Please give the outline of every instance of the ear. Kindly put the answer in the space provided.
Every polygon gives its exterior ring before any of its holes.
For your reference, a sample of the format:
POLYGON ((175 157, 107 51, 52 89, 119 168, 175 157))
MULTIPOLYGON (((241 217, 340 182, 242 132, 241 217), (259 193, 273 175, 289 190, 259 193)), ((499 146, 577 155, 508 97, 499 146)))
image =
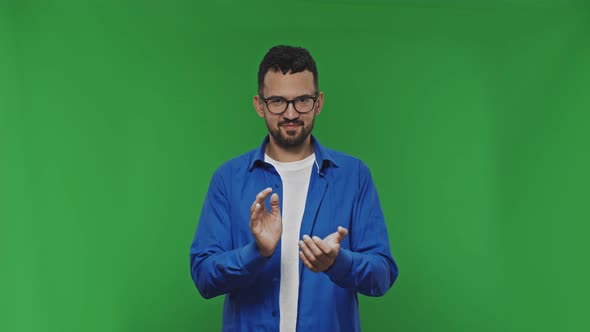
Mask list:
POLYGON ((253 98, 253 104, 255 109, 257 113, 260 117, 264 118, 264 107, 262 99, 258 96, 260 95, 255 95, 253 98))
POLYGON ((315 115, 319 115, 321 113, 323 106, 324 100, 324 96, 323 92, 320 91, 317 102, 316 108, 315 115))

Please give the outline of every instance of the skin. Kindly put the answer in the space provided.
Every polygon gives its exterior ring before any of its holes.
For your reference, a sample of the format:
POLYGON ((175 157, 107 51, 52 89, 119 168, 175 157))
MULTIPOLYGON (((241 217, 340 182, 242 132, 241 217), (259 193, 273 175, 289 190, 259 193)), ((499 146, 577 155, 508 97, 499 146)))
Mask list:
MULTIPOLYGON (((310 135, 315 118, 322 110, 325 95, 320 91, 314 110, 305 114, 299 114, 290 103, 285 113, 278 115, 270 113, 263 101, 257 94, 253 98, 253 104, 258 115, 264 119, 270 134, 268 143, 265 151, 271 158, 280 162, 291 162, 304 159, 314 153, 310 135), (296 145, 292 142, 301 142, 296 145)), ((274 192, 271 196, 272 188, 267 188, 258 193, 250 209, 250 228, 261 255, 268 258, 274 253, 282 234, 282 223, 279 196, 274 192), (264 207, 264 203, 270 194, 270 211, 264 207)), ((300 251, 299 255, 305 266, 314 272, 323 272, 330 268, 334 263, 339 252, 341 242, 349 232, 345 228, 339 226, 337 231, 322 239, 316 236, 312 237, 305 235, 299 243, 300 251)), ((303 95, 314 95, 316 90, 313 80, 313 74, 309 71, 283 74, 279 71, 275 72, 271 70, 265 75, 263 91, 263 95, 266 99, 271 96, 280 96, 290 100, 303 95)))
POLYGON ((253 234, 260 254, 265 257, 270 257, 274 252, 280 239, 282 232, 282 224, 279 199, 278 194, 272 194, 270 201, 271 210, 269 212, 264 206, 264 202, 272 191, 272 188, 266 188, 257 195, 255 200, 250 209, 250 227, 252 234, 253 234))
MULTIPOLYGON (((304 114, 299 114, 291 103, 283 114, 279 115, 270 113, 263 101, 258 95, 255 95, 253 101, 255 109, 258 115, 265 120, 269 133, 271 133, 269 143, 266 147, 266 153, 272 158, 280 162, 289 162, 301 160, 309 156, 313 153, 313 148, 310 135, 306 136, 301 144, 293 146, 285 146, 277 141, 272 132, 287 138, 293 140, 302 135, 306 128, 312 127, 315 117, 320 114, 323 106, 324 97, 323 92, 320 92, 314 111, 304 114), (284 125, 288 122, 301 124, 293 128, 284 125)), ((283 74, 279 71, 275 72, 269 71, 265 76, 263 90, 263 96, 267 98, 271 96, 281 96, 290 100, 303 95, 314 95, 316 91, 313 81, 313 74, 309 71, 283 74)))

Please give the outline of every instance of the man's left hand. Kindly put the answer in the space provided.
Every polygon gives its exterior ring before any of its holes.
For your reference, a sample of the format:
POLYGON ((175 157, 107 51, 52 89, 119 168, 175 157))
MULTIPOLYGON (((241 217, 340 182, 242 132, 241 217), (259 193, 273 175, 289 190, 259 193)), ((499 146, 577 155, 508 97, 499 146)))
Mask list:
POLYGON ((299 255, 304 264, 313 272, 322 272, 327 270, 334 264, 335 260, 338 255, 341 241, 347 236, 348 232, 346 228, 339 226, 337 231, 329 235, 325 238, 323 240, 316 236, 310 237, 308 235, 304 235, 302 241, 299 241, 300 250, 299 255))

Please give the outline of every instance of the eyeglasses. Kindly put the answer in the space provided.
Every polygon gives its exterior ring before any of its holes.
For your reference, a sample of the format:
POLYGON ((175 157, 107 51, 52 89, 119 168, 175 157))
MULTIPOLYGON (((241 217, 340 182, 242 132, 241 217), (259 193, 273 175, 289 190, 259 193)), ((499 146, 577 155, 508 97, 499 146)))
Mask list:
POLYGON ((267 98, 260 96, 266 105, 269 111, 273 114, 279 115, 284 113, 287 109, 290 103, 292 103, 294 108, 298 113, 303 114, 308 113, 312 111, 318 98, 316 94, 316 96, 303 95, 291 100, 288 100, 284 98, 279 96, 275 96, 267 98))

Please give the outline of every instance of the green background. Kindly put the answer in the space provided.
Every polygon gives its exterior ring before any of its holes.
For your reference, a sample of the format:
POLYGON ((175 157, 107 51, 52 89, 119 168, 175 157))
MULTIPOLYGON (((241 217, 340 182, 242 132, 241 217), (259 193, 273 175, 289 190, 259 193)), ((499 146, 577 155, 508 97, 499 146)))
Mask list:
POLYGON ((215 331, 221 327, 222 298, 202 300, 190 279, 188 253, 210 177, 219 164, 259 145, 267 129, 252 107, 258 64, 268 49, 277 43, 306 46, 318 61, 320 88, 326 93, 324 112, 317 118, 315 134, 324 145, 362 158, 372 170, 387 220, 393 252, 401 270, 397 282, 383 298, 360 297, 362 327, 366 331, 581 331, 589 329, 588 244, 590 165, 590 3, 583 1, 415 1, 359 0, 216 2, 178 1, 0 1, 0 331, 215 331))

